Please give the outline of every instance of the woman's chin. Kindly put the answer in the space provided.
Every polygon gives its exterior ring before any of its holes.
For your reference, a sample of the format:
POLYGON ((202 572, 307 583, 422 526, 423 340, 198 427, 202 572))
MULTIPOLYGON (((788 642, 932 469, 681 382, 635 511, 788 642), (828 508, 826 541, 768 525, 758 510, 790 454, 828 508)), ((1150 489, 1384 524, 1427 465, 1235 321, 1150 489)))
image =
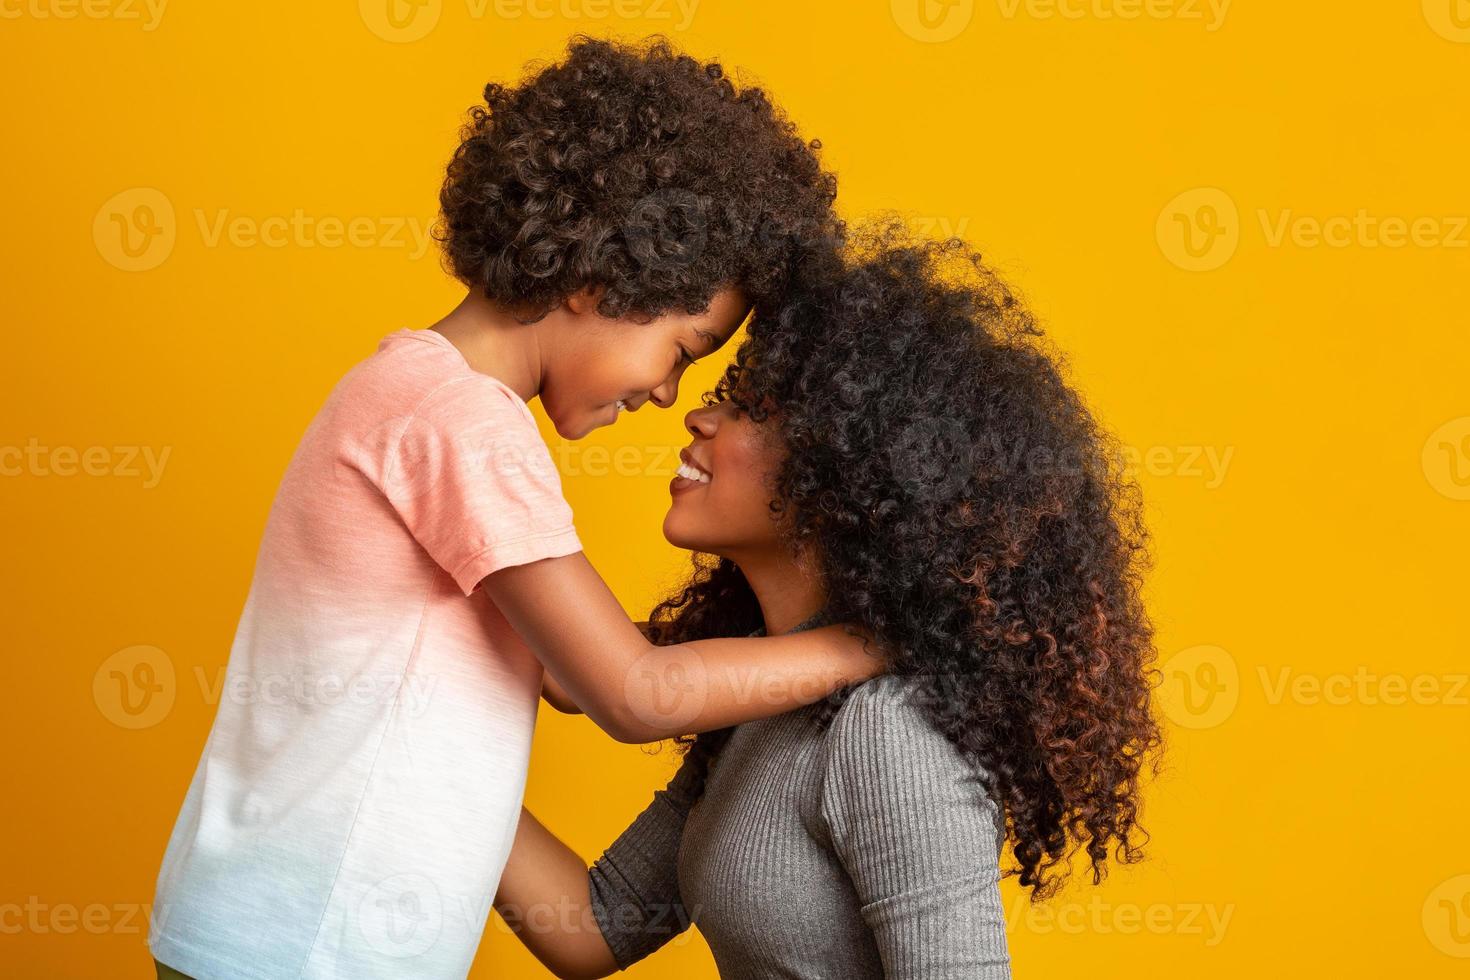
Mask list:
POLYGON ((688 539, 678 521, 674 519, 674 515, 671 511, 666 517, 662 526, 662 532, 667 542, 676 547, 687 550, 696 550, 686 543, 688 539))
POLYGON ((664 520, 662 529, 665 539, 672 545, 684 550, 696 552, 710 552, 711 543, 708 536, 688 527, 687 522, 675 511, 678 509, 671 509, 664 520))

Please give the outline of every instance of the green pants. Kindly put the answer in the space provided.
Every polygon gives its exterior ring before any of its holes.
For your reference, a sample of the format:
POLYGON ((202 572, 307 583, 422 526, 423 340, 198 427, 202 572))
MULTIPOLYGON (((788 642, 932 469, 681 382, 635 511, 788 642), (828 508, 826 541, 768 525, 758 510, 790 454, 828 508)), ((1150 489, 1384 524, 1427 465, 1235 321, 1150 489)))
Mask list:
POLYGON ((155 959, 155 963, 158 980, 193 980, 186 975, 160 962, 155 959))

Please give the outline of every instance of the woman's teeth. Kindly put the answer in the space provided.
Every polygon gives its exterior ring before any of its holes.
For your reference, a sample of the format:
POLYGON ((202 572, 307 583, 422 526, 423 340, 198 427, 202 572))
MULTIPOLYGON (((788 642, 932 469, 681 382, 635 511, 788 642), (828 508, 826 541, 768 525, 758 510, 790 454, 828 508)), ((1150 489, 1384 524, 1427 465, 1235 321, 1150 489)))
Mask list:
POLYGON ((710 475, 689 465, 689 464, 681 462, 676 472, 678 476, 694 481, 702 483, 710 483, 710 475))
POLYGON ((615 407, 618 413, 620 413, 627 410, 627 406, 625 400, 619 400, 615 402, 615 407))

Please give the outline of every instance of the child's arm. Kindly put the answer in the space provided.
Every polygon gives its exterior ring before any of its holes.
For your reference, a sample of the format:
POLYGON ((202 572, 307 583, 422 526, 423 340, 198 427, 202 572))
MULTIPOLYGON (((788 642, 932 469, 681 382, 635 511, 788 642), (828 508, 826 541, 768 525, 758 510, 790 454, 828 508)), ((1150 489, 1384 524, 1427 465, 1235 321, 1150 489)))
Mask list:
POLYGON ((582 710, 566 693, 550 674, 546 673, 543 677, 542 698, 559 712, 570 714, 581 714, 582 710))
MULTIPOLYGON (((543 675, 542 698, 556 710, 562 713, 571 714, 583 714, 582 710, 548 672, 543 675)), ((641 621, 635 624, 641 633, 647 635, 649 631, 649 622, 641 621)))
MULTIPOLYGON (((542 698, 559 712, 569 714, 583 714, 582 710, 548 672, 543 675, 542 698)), ((648 622, 639 622, 635 624, 642 634, 647 635, 649 627, 648 622)))
POLYGON ((653 646, 629 618, 582 552, 504 568, 483 578, 481 586, 566 692, 600 728, 621 742, 640 743, 725 727, 778 714, 816 701, 841 688, 881 673, 883 660, 865 650, 866 640, 837 625, 771 637, 713 639, 666 646, 653 646))
POLYGON ((511 853, 501 877, 495 899, 495 907, 508 926, 545 967, 559 978, 601 978, 620 969, 593 915, 587 866, 582 858, 548 831, 529 811, 523 808, 511 853))

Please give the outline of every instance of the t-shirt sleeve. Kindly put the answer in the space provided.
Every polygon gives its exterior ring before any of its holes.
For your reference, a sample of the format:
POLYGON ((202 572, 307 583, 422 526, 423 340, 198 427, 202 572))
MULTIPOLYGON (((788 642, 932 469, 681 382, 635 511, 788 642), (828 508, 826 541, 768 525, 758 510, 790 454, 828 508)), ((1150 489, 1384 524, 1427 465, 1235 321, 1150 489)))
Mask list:
POLYGON ((1010 962, 999 884, 999 853, 1004 837, 998 809, 978 781, 976 769, 929 723, 914 699, 922 696, 893 677, 881 677, 858 687, 834 718, 826 742, 822 810, 831 831, 832 844, 861 901, 861 915, 875 937, 887 977, 905 980, 1009 980, 1010 962))
POLYGON ((657 790, 650 804, 589 869, 589 890, 593 915, 620 969, 626 969, 684 932, 692 922, 681 898, 677 863, 685 822, 696 798, 692 790, 694 771, 686 759, 665 790, 657 790))
POLYGON ((452 578, 468 597, 484 577, 500 569, 582 550, 551 454, 522 401, 489 379, 466 378, 444 383, 424 398, 410 415, 378 429, 370 474, 419 544, 452 578))

